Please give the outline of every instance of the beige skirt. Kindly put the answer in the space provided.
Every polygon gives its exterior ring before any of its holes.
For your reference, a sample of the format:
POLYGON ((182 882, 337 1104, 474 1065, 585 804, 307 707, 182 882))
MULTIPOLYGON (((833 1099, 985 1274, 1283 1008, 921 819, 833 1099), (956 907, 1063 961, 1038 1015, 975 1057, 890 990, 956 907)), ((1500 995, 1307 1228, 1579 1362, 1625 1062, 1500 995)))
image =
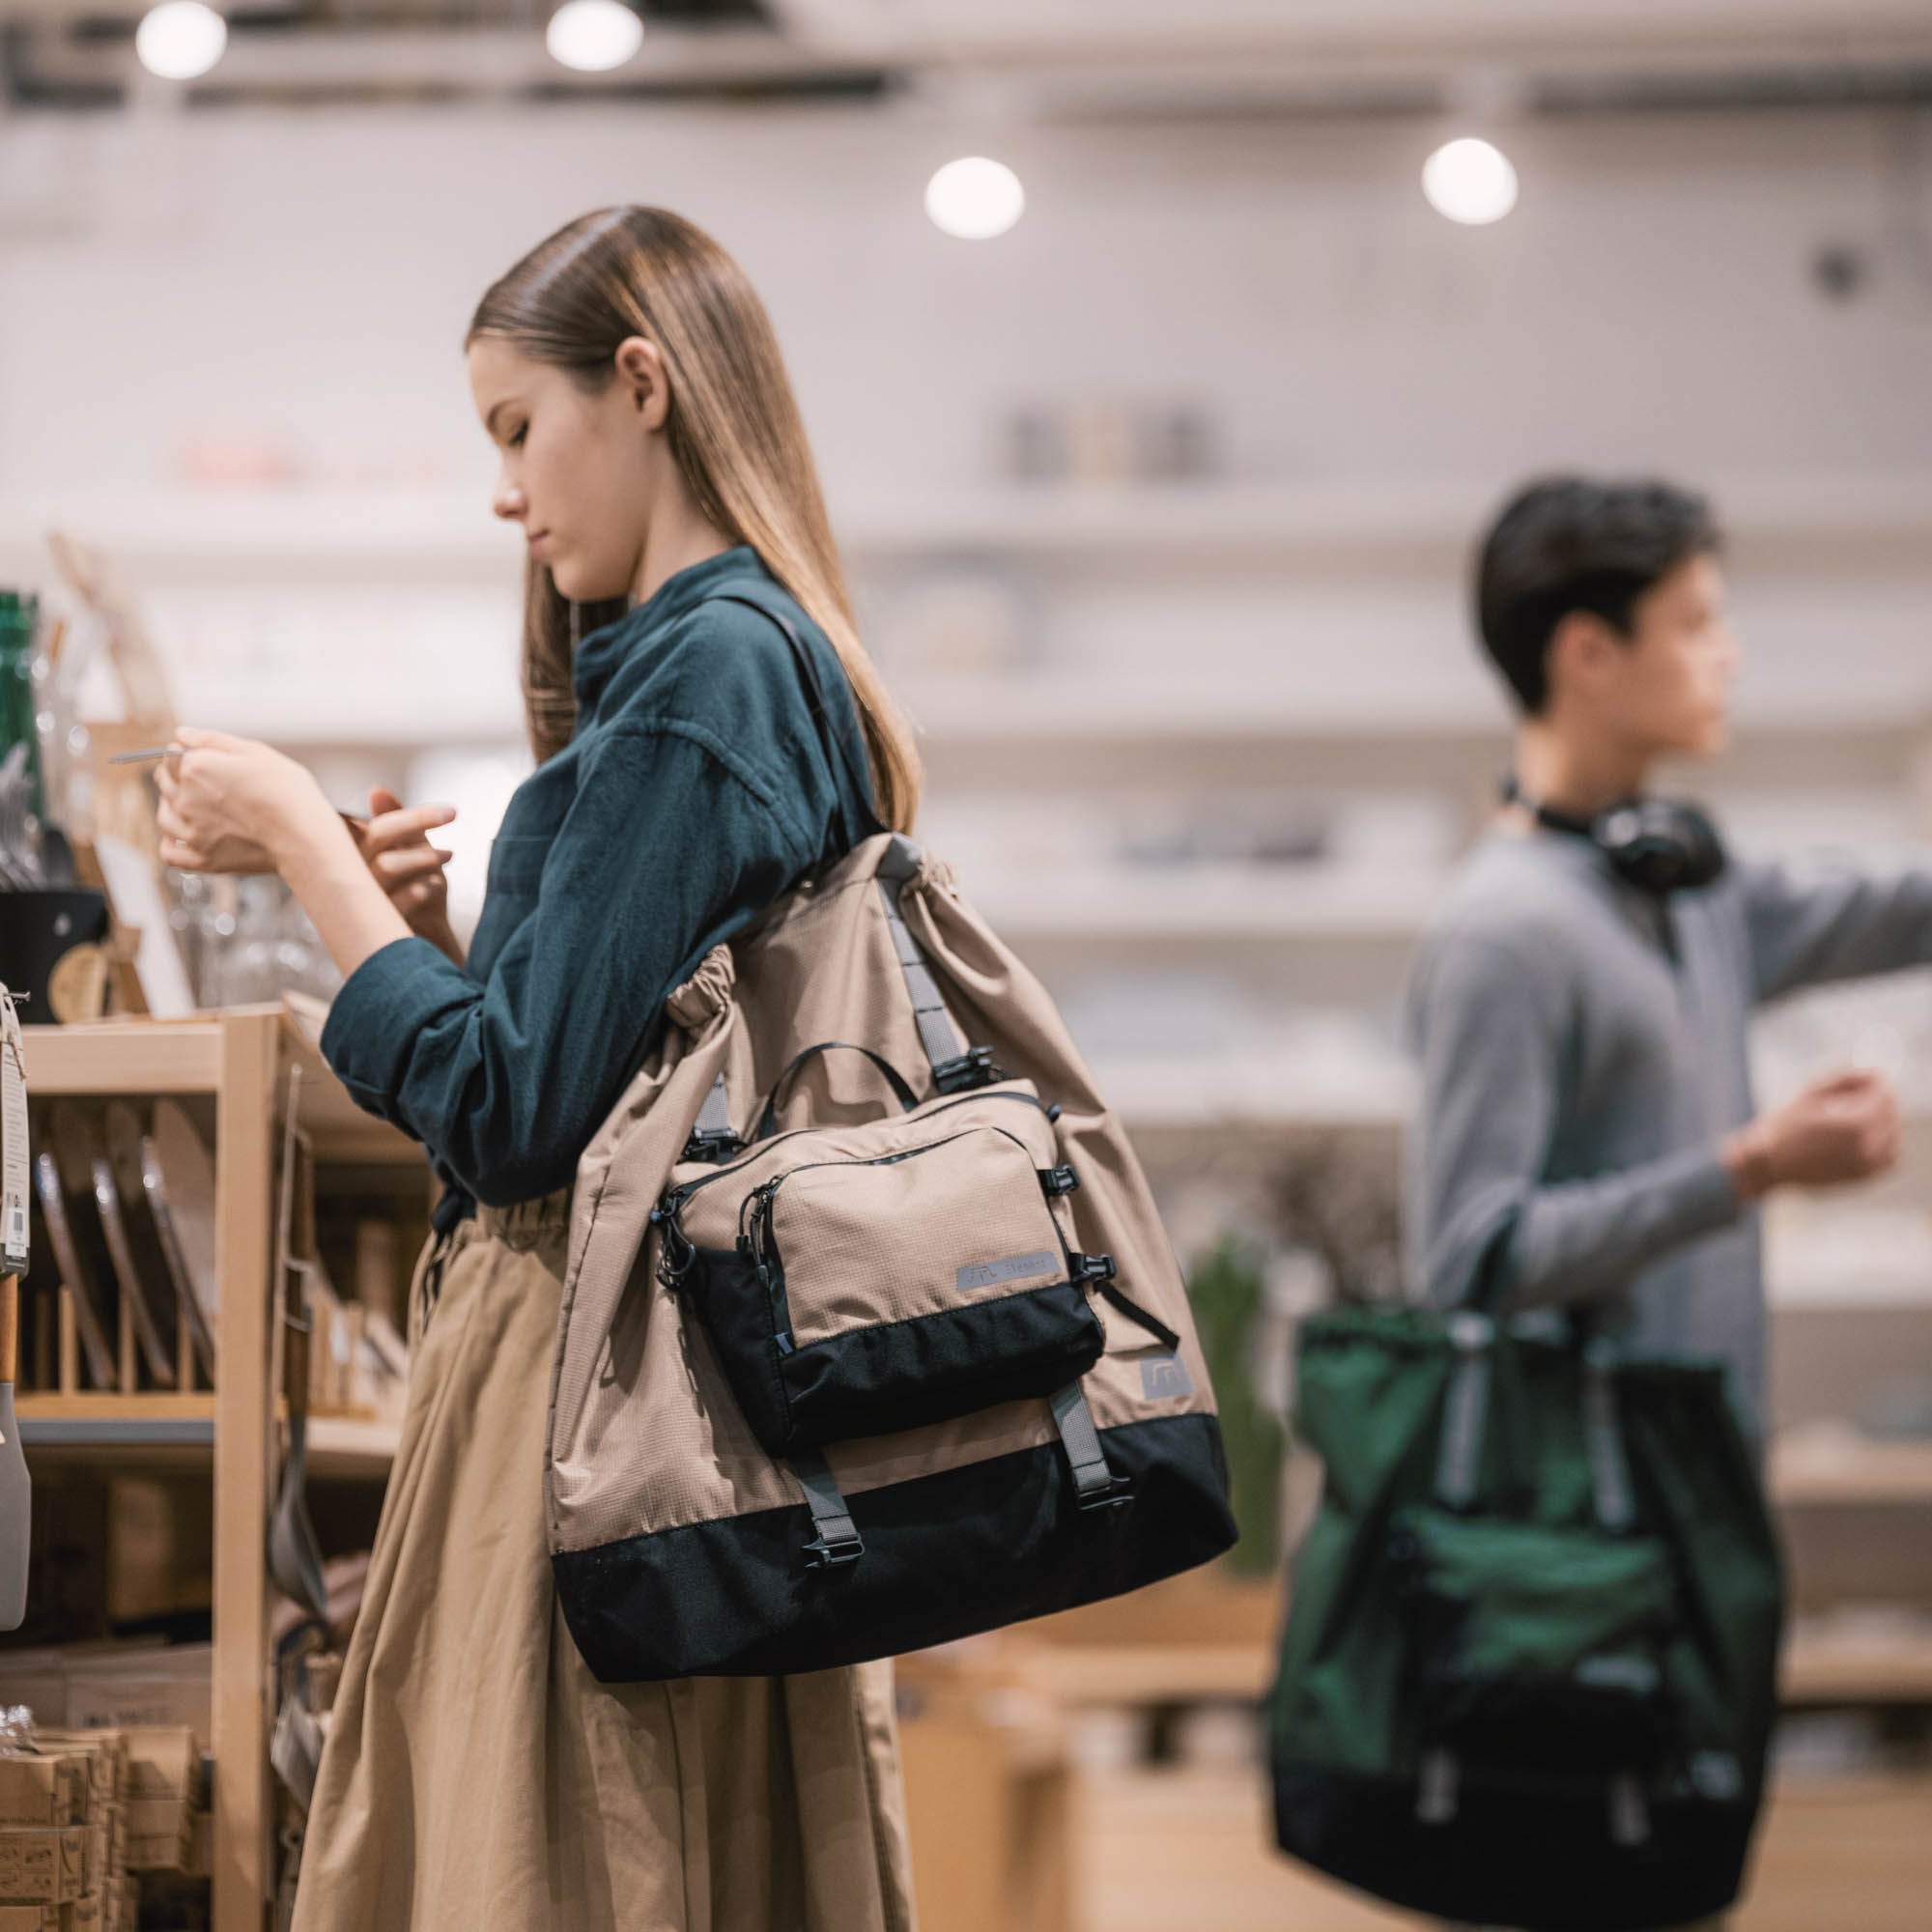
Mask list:
POLYGON ((444 1250, 439 1298, 415 1347, 409 1409, 315 1792, 294 1920, 296 1932, 907 1932, 914 1920, 889 1663, 780 1679, 706 1679, 605 1688, 583 1666, 555 1603, 544 1533, 541 1489, 550 1378, 568 1221, 563 1196, 463 1224, 444 1250))

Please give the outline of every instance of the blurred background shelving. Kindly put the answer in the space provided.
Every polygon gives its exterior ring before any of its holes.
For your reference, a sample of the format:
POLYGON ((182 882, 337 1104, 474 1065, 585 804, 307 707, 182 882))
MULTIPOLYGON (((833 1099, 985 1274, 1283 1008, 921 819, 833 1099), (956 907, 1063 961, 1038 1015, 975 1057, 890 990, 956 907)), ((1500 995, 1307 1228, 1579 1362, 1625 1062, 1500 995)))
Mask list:
MULTIPOLYGON (((269 738, 310 762, 344 808, 377 785, 457 803, 456 911, 473 919, 496 816, 527 767, 516 690, 520 544, 489 515, 490 468, 458 352, 476 294, 528 243, 579 211, 634 195, 686 210, 732 247, 768 301, 797 383, 868 642, 921 731, 929 781, 923 835, 1049 987, 1140 1149, 1197 1283, 1227 1255, 1260 1310, 1223 1400, 1282 1422, 1294 1322, 1326 1301, 1398 1287, 1396 1172, 1415 1091, 1400 1022, 1408 950, 1495 795, 1509 716, 1468 636, 1468 545, 1508 488, 1551 467, 1672 474, 1715 495, 1747 653, 1732 750, 1680 782, 1709 795, 1743 851, 1901 854, 1932 837, 1931 24, 1906 0, 1600 0, 1094 7, 1082 0, 642 0, 644 47, 614 74, 570 75, 544 55, 536 16, 489 1, 461 22, 410 1, 233 16, 230 53, 206 84, 160 90, 135 73, 128 34, 60 4, 11 10, 0 119, 0 583, 50 583, 43 532, 62 527, 113 562, 153 635, 184 720, 269 738), (1423 157, 1474 116, 1490 118, 1522 177, 1517 212, 1489 229, 1443 222, 1417 190, 1423 157), (962 243, 925 221, 919 193, 941 161, 984 152, 1019 170, 1028 209, 1009 236, 962 243)), ((1765 1097, 1850 1059, 1891 1072, 1911 1115, 1903 1170, 1880 1189, 1776 1206, 1766 1220, 1776 1360, 1769 1468, 1793 1560, 1787 1770, 1745 1932, 1918 1932, 1932 1676, 1932 978, 1917 974, 1768 1012, 1753 1049, 1765 1097)), ((933 1932, 1141 1932, 1160 1924, 1389 1926, 1361 1903, 1303 1889, 1265 1852, 1252 1719, 1281 1606, 1273 1584, 1228 1571, 1019 1636, 997 1658, 909 1664, 906 1734, 933 1932)), ((272 1401, 226 1390, 30 1396, 20 1417, 37 1476, 149 1481, 255 1508, 279 1433, 272 1401)), ((356 1270, 349 1232, 388 1226, 376 1275, 400 1273, 425 1211, 420 1157, 353 1109, 298 1031, 273 1021, 275 1070, 297 1065, 338 1285, 356 1270)), ((81 1099, 195 1094, 207 1118, 247 1019, 33 1039, 36 1085, 81 1099)), ((335 1413, 310 1423, 320 1527, 333 1556, 365 1543, 395 1425, 335 1413)), ((210 1590, 248 1634, 223 1695, 233 1775, 260 1771, 232 1742, 262 1716, 258 1543, 235 1530, 210 1590)), ((1247 1563, 1275 1574, 1320 1473, 1291 1449, 1247 1563)), ((219 1932, 258 1923, 263 1840, 240 1811, 219 1932)))

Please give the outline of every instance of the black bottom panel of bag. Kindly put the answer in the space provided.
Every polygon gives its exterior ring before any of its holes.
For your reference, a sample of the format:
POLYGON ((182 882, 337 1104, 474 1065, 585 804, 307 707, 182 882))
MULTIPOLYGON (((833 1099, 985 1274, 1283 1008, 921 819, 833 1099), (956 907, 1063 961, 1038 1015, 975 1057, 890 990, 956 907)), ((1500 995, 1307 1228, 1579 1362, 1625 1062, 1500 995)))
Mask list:
POLYGON ((1328 1769, 1277 1765, 1274 1770, 1277 1839, 1283 1849, 1315 1868, 1400 1907, 1474 1925, 1520 1928, 1521 1932, 1663 1932, 1719 1914, 1734 1901, 1741 1885, 1756 1813, 1755 1802, 1717 1803, 1695 1800, 1652 1804, 1647 1841, 1628 1848, 1612 1842, 1606 1804, 1585 1804, 1554 1796, 1461 1788, 1453 1821, 1429 1826, 1417 1820, 1415 1782, 1345 1776, 1328 1769))
POLYGON ((1051 1394, 1087 1373, 1104 1350, 1104 1332, 1083 1288, 1065 1282, 907 1319, 860 1326, 781 1353, 775 1339, 770 1300, 750 1259, 731 1251, 699 1250, 689 1290, 755 1437, 771 1456, 862 1436, 895 1434, 1013 1401, 1051 1394))
POLYGON ((1100 1435, 1111 1467, 1134 1485, 1131 1501, 1086 1512, 1077 1507, 1065 1453, 1057 1441, 847 1498, 866 1549, 856 1563, 809 1570, 804 1548, 814 1533, 802 1504, 689 1525, 552 1557, 558 1597, 580 1652, 600 1682, 618 1683, 704 1675, 795 1674, 900 1654, 1130 1590, 1211 1559, 1235 1541, 1218 1424, 1209 1415, 1190 1414, 1118 1427, 1100 1435))

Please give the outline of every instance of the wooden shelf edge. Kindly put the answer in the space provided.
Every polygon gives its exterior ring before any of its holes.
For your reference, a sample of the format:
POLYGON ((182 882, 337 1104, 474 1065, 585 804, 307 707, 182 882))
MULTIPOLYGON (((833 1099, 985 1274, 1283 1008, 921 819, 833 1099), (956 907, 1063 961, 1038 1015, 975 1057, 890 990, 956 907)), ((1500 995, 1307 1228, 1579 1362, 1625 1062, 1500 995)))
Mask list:
POLYGON ((37 1025, 23 1027, 22 1034, 28 1088, 31 1095, 214 1093, 220 1085, 223 1030, 218 1016, 202 1015, 190 1020, 116 1019, 70 1026, 37 1025))
POLYGON ((177 1393, 160 1391, 129 1395, 99 1391, 68 1395, 34 1392, 22 1393, 15 1399, 15 1416, 23 1426, 50 1422, 109 1421, 127 1423, 195 1420, 213 1423, 215 1398, 212 1392, 177 1393))
POLYGON ((1932 1443, 1877 1441, 1812 1444, 1802 1440, 1774 1444, 1770 1465, 1770 1489, 1775 1501, 1781 1507, 1919 1505, 1932 1506, 1932 1443))
POLYGON ((1780 1691, 1785 1702, 1795 1704, 1846 1703, 1932 1703, 1932 1637, 1876 1641, 1799 1634, 1787 1643, 1781 1665, 1780 1691))
MULTIPOLYGON (((1031 1644, 1019 1661, 1025 1682, 1071 1706, 1258 1701, 1266 1695, 1276 1665, 1272 1644, 1031 1644)), ((1932 1703, 1932 1638, 1870 1641, 1800 1634, 1788 1642, 1780 1669, 1780 1694, 1786 1703, 1932 1703)))

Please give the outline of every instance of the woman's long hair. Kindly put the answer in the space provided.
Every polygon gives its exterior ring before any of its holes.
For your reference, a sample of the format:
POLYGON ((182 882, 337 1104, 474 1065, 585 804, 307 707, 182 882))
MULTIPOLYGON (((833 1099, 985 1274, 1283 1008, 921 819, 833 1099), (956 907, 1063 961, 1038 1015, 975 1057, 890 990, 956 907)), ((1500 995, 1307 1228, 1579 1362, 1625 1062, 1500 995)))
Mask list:
MULTIPOLYGON (((893 830, 910 831, 918 810, 923 774, 911 734, 859 638, 805 431, 766 311, 738 264, 701 230, 667 211, 632 206, 586 213, 547 239, 485 292, 467 338, 498 337, 533 360, 564 368, 596 390, 614 378, 614 354, 625 339, 640 336, 659 349, 671 395, 666 428, 671 453, 700 513, 731 541, 749 545, 831 640, 849 680, 866 738, 879 816, 893 830)), ((622 614, 623 603, 574 607, 555 590, 549 569, 533 558, 527 567, 522 677, 528 736, 539 760, 562 749, 574 729, 573 626, 584 633, 622 614)))

